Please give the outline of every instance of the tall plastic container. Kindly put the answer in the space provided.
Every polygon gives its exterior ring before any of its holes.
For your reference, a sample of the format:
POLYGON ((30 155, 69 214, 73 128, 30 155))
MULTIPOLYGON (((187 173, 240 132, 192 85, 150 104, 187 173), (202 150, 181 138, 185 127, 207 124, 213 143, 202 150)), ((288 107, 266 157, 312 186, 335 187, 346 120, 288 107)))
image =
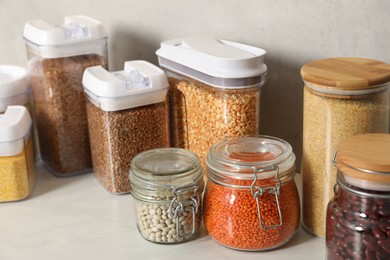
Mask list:
POLYGON ((92 169, 86 110, 82 84, 82 76, 85 68, 97 65, 107 66, 107 55, 106 51, 107 35, 101 23, 91 18, 84 16, 65 17, 63 25, 51 25, 41 20, 33 20, 26 23, 24 29, 24 36, 27 48, 28 62, 28 69, 32 82, 33 94, 41 152, 41 157, 45 166, 54 174, 58 176, 69 176, 86 172, 92 169))
POLYGON ((387 133, 389 120, 389 98, 388 93, 390 78, 390 65, 376 60, 357 58, 331 58, 311 62, 302 67, 301 74, 305 84, 304 91, 303 134, 302 176, 303 180, 303 224, 308 231, 320 237, 325 238, 325 228, 326 208, 329 201, 333 196, 333 187, 336 182, 336 170, 332 165, 333 156, 337 145, 341 140, 354 135, 368 133, 387 133))
POLYGON ((129 172, 131 159, 137 154, 143 151, 155 148, 169 147, 168 104, 167 100, 168 82, 164 71, 152 64, 145 61, 130 61, 125 63, 124 70, 110 73, 101 66, 90 67, 85 70, 83 78, 84 89, 87 99, 86 103, 94 174, 103 187, 113 193, 125 193, 130 192, 129 172))
POLYGON ((171 134, 172 146, 188 149, 200 156, 203 167, 208 151, 212 144, 225 137, 259 133, 260 95, 265 79, 267 68, 263 61, 266 52, 262 49, 234 42, 206 37, 191 37, 161 42, 161 47, 157 52, 160 67, 167 71, 170 84, 169 94, 171 109, 171 134))
POLYGON ((31 133, 32 121, 28 111, 25 106, 8 106, 4 114, 0 114, 0 202, 18 201, 27 198, 31 193, 34 187, 35 181, 35 172, 34 170, 35 164, 33 148, 33 139, 31 133))

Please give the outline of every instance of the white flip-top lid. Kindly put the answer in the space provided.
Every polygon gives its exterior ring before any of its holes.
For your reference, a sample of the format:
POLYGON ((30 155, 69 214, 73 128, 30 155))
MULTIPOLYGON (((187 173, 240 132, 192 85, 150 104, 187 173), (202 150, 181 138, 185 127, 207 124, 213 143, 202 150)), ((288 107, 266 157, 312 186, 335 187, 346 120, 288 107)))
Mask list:
POLYGON ((0 99, 2 98, 15 96, 26 92, 30 90, 30 80, 26 69, 22 67, 18 66, 10 65, 0 65, 0 99))
POLYGON ((22 67, 11 65, 0 65, 0 113, 4 113, 8 106, 13 105, 25 105, 30 102, 30 98, 29 94, 31 93, 30 79, 26 69, 22 67))
POLYGON ((182 38, 162 42, 160 48, 156 52, 159 58, 159 62, 160 66, 166 69, 198 80, 216 87, 231 88, 235 88, 246 87, 254 85, 263 85, 267 68, 264 62, 265 50, 255 47, 230 41, 223 40, 205 36, 198 36, 200 37, 182 38))
POLYGON ((8 106, 8 107, 5 113, 0 115, 0 156, 11 156, 19 154, 23 150, 24 142, 24 138, 29 132, 31 128, 32 121, 29 113, 27 109, 23 106, 8 106))
POLYGON ((83 77, 83 82, 84 90, 90 101, 105 111, 115 111, 137 107, 161 102, 165 100, 169 84, 166 75, 163 70, 152 64, 145 61, 138 60, 136 61, 129 61, 125 62, 123 71, 109 72, 101 66, 95 66, 87 68, 84 72, 83 77))
POLYGON ((100 53, 102 47, 100 43, 95 43, 95 40, 98 40, 107 38, 107 34, 101 22, 89 17, 80 15, 74 16, 64 16, 64 24, 60 25, 53 25, 41 20, 32 20, 25 23, 24 30, 24 37, 27 43, 32 49, 43 57, 48 58, 62 57, 74 55, 79 55, 87 53, 100 53))

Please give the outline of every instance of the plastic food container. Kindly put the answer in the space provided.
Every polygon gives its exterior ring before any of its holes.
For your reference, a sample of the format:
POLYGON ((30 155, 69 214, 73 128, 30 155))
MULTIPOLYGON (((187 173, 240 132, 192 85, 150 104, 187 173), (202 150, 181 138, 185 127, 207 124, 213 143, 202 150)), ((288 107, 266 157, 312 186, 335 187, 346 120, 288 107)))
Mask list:
POLYGON ((24 29, 24 37, 26 42, 28 59, 28 70, 31 77, 35 110, 41 151, 41 157, 44 164, 55 176, 69 176, 90 171, 92 167, 85 102, 82 84, 82 76, 85 68, 97 65, 107 66, 106 48, 107 36, 101 23, 91 18, 84 16, 65 17, 63 25, 51 25, 41 20, 33 20, 26 23, 24 29))
POLYGON ((295 170, 295 156, 290 145, 286 142, 275 137, 263 136, 254 137, 250 136, 236 137, 226 138, 218 142, 211 147, 207 158, 208 174, 208 182, 204 197, 204 221, 206 229, 213 240, 227 248, 249 251, 257 251, 274 249, 283 245, 291 239, 299 227, 300 215, 300 205, 298 191, 294 180, 295 170))
POLYGON ((204 182, 202 172, 202 168, 198 156, 191 152, 180 148, 160 148, 146 151, 141 153, 134 157, 131 163, 130 180, 136 215, 137 226, 142 237, 149 241, 158 243, 169 244, 184 242, 195 238, 198 234, 200 229, 202 217, 202 203, 201 198, 204 187, 204 182))
POLYGON ((131 159, 140 152, 151 149, 169 146, 168 113, 167 101, 168 81, 163 70, 145 61, 130 61, 125 63, 124 70, 110 73, 101 66, 90 67, 85 70, 83 78, 84 89, 87 99, 86 103, 94 174, 103 187, 113 193, 125 193, 130 192, 129 172, 131 159))
POLYGON ((333 187, 336 182, 336 169, 332 167, 332 160, 336 147, 341 140, 354 135, 369 133, 387 133, 389 122, 389 99, 390 65, 375 60, 356 58, 331 58, 311 62, 302 67, 301 74, 305 84, 304 91, 303 134, 303 143, 302 166, 301 170, 303 183, 303 225, 310 232, 325 239, 325 224, 327 204, 333 196, 333 187))
POLYGON ((32 121, 27 109, 23 106, 8 106, 4 114, 0 114, 0 198, 0 202, 18 201, 26 198, 29 196, 33 189, 35 182, 33 143, 31 133, 32 121))
POLYGON ((258 134, 259 130, 260 98, 261 87, 264 83, 267 68, 263 61, 266 52, 262 49, 234 42, 206 37, 192 37, 161 42, 161 47, 157 52, 160 67, 167 71, 171 88, 169 93, 171 109, 171 134, 172 146, 188 149, 200 156, 203 166, 205 166, 205 160, 210 147, 214 143, 227 136, 235 136, 251 134, 258 134))
POLYGON ((366 134, 351 137, 339 142, 335 159, 337 170, 337 183, 335 187, 335 196, 330 202, 327 209, 326 232, 327 259, 390 259, 390 134, 366 134))
POLYGON ((0 65, 0 113, 4 113, 8 106, 17 105, 23 105, 28 109, 29 113, 32 118, 33 122, 33 131, 32 131, 34 143, 34 149, 35 159, 38 160, 39 158, 39 149, 35 123, 33 105, 31 93, 32 92, 30 80, 26 69, 22 67, 13 65, 0 65))

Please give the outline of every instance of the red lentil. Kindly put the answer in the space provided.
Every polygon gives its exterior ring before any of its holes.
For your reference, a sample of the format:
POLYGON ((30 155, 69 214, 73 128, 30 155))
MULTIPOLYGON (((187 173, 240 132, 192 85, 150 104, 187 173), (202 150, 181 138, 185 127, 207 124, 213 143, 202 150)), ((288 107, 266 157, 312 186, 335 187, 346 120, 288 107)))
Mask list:
MULTIPOLYGON (((207 161, 209 167, 208 172, 209 182, 205 193, 204 204, 204 220, 205 226, 211 237, 217 242, 224 246, 235 249, 251 251, 274 249, 288 242, 298 228, 300 217, 300 208, 298 192, 293 178, 295 169, 293 165, 286 171, 280 173, 278 176, 285 176, 278 178, 281 184, 278 197, 280 210, 280 216, 279 213, 275 194, 265 188, 263 194, 258 196, 258 202, 260 206, 260 215, 262 219, 262 227, 260 224, 256 199, 251 192, 251 187, 269 188, 278 186, 278 180, 273 176, 261 179, 261 175, 269 174, 269 170, 258 174, 258 180, 254 182, 254 178, 252 179, 248 176, 243 175, 253 174, 253 166, 251 171, 241 169, 242 171, 233 177, 216 173, 214 168, 210 167, 210 154, 207 161), (282 223, 279 222, 281 217, 282 223)), ((233 153, 229 154, 232 161, 236 161, 252 163, 259 159, 260 162, 273 161, 276 159, 268 153, 260 153, 260 156, 252 156, 248 153, 244 152, 238 158, 233 153)), ((230 165, 225 168, 225 171, 230 169, 232 172, 238 169, 230 165)), ((254 191, 259 190, 255 188, 254 191)))

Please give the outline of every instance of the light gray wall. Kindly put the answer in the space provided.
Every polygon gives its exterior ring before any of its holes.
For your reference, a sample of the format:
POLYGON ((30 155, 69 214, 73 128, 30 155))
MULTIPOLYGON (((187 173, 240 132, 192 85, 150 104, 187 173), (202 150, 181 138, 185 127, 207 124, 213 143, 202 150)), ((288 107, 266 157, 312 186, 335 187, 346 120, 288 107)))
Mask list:
POLYGON ((22 36, 24 23, 30 19, 42 19, 52 23, 62 24, 63 15, 81 14, 90 16, 103 22, 109 33, 109 58, 111 70, 120 70, 126 60, 143 59, 157 64, 155 53, 161 41, 179 37, 204 34, 260 47, 267 51, 266 62, 269 68, 268 81, 262 93, 261 133, 284 138, 291 143, 300 161, 302 122, 302 83, 299 72, 302 65, 314 59, 339 56, 352 56, 372 58, 390 63, 390 1, 384 0, 222 0, 106 0, 0 0, 0 64, 26 65, 25 45, 22 36))

